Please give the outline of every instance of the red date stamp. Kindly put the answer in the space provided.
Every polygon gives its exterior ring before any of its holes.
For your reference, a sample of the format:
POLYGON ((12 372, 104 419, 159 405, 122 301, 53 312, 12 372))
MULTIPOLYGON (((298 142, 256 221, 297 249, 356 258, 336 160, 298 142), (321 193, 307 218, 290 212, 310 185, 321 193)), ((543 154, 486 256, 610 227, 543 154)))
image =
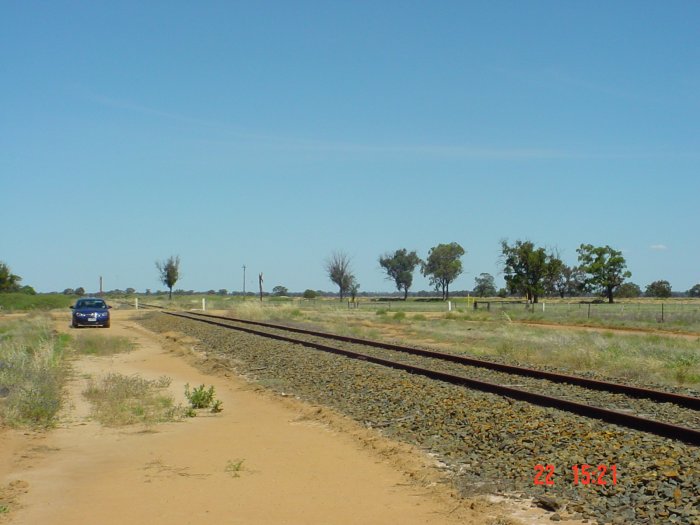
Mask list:
MULTIPOLYGON (((617 464, 607 465, 602 464, 598 465, 581 464, 572 466, 571 470, 573 477, 572 483, 575 485, 598 485, 602 486, 611 485, 616 485, 618 481, 618 475, 617 464)), ((556 467, 551 464, 537 464, 534 468, 535 472, 534 481, 534 485, 545 486, 551 486, 555 484, 556 467)))

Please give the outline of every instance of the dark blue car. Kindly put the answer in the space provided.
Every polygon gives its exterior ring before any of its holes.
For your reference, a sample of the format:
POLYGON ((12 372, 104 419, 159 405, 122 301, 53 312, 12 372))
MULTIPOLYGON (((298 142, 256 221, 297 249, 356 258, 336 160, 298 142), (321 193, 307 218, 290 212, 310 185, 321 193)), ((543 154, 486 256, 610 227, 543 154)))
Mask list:
POLYGON ((81 326, 101 326, 106 328, 110 328, 110 314, 109 309, 112 307, 107 305, 103 299, 97 298, 82 298, 77 300, 76 305, 69 307, 73 310, 72 315, 72 327, 77 328, 81 326))

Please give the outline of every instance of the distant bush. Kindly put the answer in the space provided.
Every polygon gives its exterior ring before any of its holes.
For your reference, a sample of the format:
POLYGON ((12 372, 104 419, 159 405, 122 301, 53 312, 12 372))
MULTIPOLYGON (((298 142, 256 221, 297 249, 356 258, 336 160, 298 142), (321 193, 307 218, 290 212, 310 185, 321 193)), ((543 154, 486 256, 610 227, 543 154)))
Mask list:
POLYGON ((303 297, 306 299, 315 299, 318 295, 316 291, 309 289, 308 289, 303 292, 303 297))
POLYGON ((18 293, 0 293, 0 309, 4 311, 50 310, 51 309, 67 308, 74 302, 74 297, 61 294, 30 294, 16 292, 18 293))
POLYGON ((627 282, 619 286, 614 295, 619 298, 637 298, 641 296, 642 292, 641 288, 636 284, 632 282, 627 282))

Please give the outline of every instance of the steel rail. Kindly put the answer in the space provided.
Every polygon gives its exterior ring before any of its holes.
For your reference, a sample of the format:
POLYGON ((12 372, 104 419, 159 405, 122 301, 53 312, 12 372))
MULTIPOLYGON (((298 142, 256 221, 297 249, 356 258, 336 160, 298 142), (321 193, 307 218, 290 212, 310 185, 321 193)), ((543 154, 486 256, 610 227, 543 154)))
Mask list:
POLYGON ((685 427, 639 417, 629 414, 523 390, 428 369, 338 348, 314 342, 296 339, 282 335, 265 332, 252 328, 230 325, 205 317, 194 317, 190 315, 164 310, 165 314, 281 341, 301 345, 335 354, 376 364, 441 381, 503 396, 545 407, 555 408, 586 417, 598 419, 607 422, 700 446, 700 431, 685 427))
POLYGON ((590 389, 624 394, 632 397, 645 398, 660 402, 668 402, 691 409, 700 410, 700 398, 652 389, 639 387, 566 374, 545 371, 519 366, 496 363, 479 359, 377 341, 291 327, 270 323, 235 318, 197 312, 186 312, 194 315, 281 330, 313 336, 390 350, 457 363, 462 365, 479 367, 512 374, 580 386, 590 389))

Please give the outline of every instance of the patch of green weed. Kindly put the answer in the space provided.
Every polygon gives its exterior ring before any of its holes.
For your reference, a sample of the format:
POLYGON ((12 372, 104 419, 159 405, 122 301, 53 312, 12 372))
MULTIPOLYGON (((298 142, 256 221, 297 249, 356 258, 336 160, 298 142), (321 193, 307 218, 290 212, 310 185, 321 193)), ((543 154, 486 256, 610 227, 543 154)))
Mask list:
POLYGON ((229 460, 225 466, 224 471, 233 477, 240 477, 240 473, 243 469, 243 464, 245 460, 241 459, 237 459, 235 460, 229 460))

